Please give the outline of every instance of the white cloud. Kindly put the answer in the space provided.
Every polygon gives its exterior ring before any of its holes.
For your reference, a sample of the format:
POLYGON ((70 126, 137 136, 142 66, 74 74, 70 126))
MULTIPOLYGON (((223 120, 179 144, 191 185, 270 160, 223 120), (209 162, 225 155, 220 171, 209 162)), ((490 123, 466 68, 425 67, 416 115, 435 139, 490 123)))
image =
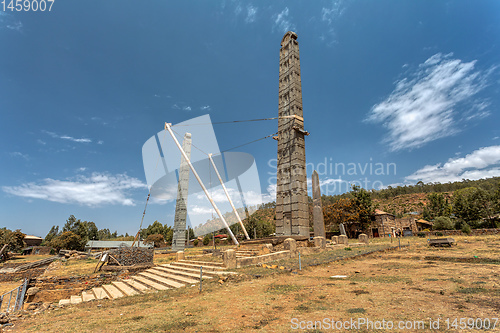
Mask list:
POLYGON ((289 11, 288 7, 284 7, 286 8, 278 14, 274 15, 274 24, 277 29, 284 33, 288 32, 286 31, 294 30, 294 27, 289 18, 289 11))
POLYGON ((500 145, 492 146, 480 148, 466 156, 461 158, 457 157, 449 159, 445 164, 427 165, 405 178, 409 182, 423 181, 425 183, 434 182, 438 182, 442 183, 458 181, 465 179, 475 180, 484 178, 500 176, 500 145))
POLYGON ((200 110, 204 111, 208 111, 211 110, 211 107, 208 105, 204 106, 202 106, 201 105, 200 110))
POLYGON ((452 59, 452 54, 444 55, 439 53, 432 56, 419 66, 418 70, 409 77, 397 81, 394 91, 382 102, 373 106, 366 120, 384 124, 389 131, 384 141, 389 144, 391 151, 417 148, 437 139, 453 135, 458 132, 457 123, 487 116, 489 114, 485 109, 488 105, 483 101, 474 101, 473 97, 486 86, 486 79, 489 74, 475 69, 476 61, 464 62, 458 59, 452 59), (469 107, 467 112, 461 112, 461 107, 465 104, 469 107))
POLYGON ((21 21, 17 21, 6 25, 7 28, 13 30, 20 32, 22 31, 23 25, 21 21))
POLYGON ((66 135, 59 135, 53 132, 47 131, 44 130, 43 132, 54 138, 63 139, 63 140, 67 140, 79 143, 91 143, 92 141, 91 139, 85 138, 76 138, 66 135))
POLYGON ((269 184, 267 188, 267 193, 266 193, 262 195, 262 202, 264 203, 276 201, 277 185, 275 184, 269 184))
POLYGON ((67 140, 69 140, 75 142, 84 143, 88 143, 92 142, 92 140, 87 138, 74 138, 70 136, 64 135, 59 137, 62 139, 67 140))
POLYGON ((258 8, 251 5, 248 5, 247 8, 247 15, 245 19, 246 24, 247 23, 251 23, 255 21, 256 20, 256 16, 257 14, 258 8))
POLYGON ((193 109, 189 106, 184 106, 182 109, 185 111, 190 111, 193 109))
POLYGON ((321 13, 321 17, 322 21, 327 22, 329 26, 330 25, 343 14, 345 9, 342 5, 342 1, 338 0, 335 0, 331 2, 331 6, 329 7, 322 7, 321 13))
POLYGON ((201 206, 194 205, 190 211, 189 212, 190 215, 202 215, 209 214, 213 212, 215 215, 215 211, 211 207, 201 206))
POLYGON ((36 183, 34 182, 24 184, 20 186, 2 186, 3 192, 22 197, 46 200, 54 202, 70 204, 78 204, 92 207, 107 204, 116 204, 128 206, 135 205, 134 201, 127 195, 129 190, 147 188, 147 185, 136 178, 130 177, 125 174, 110 175, 103 173, 93 173, 90 177, 78 176, 73 179, 63 180, 58 180, 47 178, 36 183))
POLYGON ((234 11, 234 12, 237 17, 240 13, 241 13, 243 9, 241 5, 240 6, 239 2, 234 11))
POLYGON ((13 152, 9 154, 12 155, 10 156, 22 158, 26 160, 29 160, 29 155, 20 153, 21 152, 13 152))
POLYGON ((40 139, 37 139, 37 143, 41 144, 42 145, 46 145, 46 142, 40 139))

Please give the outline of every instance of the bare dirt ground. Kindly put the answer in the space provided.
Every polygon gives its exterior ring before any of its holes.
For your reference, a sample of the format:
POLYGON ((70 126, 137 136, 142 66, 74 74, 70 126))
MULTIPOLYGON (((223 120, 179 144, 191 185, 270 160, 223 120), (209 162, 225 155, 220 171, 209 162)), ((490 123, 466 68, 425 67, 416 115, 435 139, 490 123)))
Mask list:
MULTIPOLYGON (((317 332, 344 331, 327 326, 342 322, 345 328, 352 322, 357 323, 368 321, 368 326, 349 327, 351 331, 366 332, 381 331, 377 325, 393 325, 392 331, 402 332, 429 331, 458 332, 474 332, 479 324, 485 325, 488 318, 491 332, 500 332, 500 320, 495 323, 495 318, 500 318, 500 236, 455 237, 458 244, 451 248, 428 248, 425 239, 409 238, 409 247, 318 265, 317 255, 304 256, 304 263, 311 262, 317 266, 304 267, 300 272, 291 261, 286 270, 252 267, 235 270, 239 274, 222 283, 217 281, 204 283, 201 294, 197 286, 113 300, 96 301, 60 309, 48 310, 39 314, 28 313, 23 320, 17 321, 11 331, 18 332, 259 332, 317 332), (331 278, 335 275, 347 275, 347 278, 331 278)), ((350 250, 338 249, 340 258, 346 252, 356 253, 357 247, 350 250)), ((388 240, 377 240, 375 245, 382 245, 388 240)))

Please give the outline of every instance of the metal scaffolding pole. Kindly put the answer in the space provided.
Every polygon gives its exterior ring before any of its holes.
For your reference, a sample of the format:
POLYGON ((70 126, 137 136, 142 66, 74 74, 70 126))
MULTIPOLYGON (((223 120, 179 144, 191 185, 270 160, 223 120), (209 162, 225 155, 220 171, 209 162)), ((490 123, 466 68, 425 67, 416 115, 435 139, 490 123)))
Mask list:
POLYGON ((238 221, 242 228, 246 238, 249 240, 250 238, 236 209, 223 182, 216 166, 212 158, 212 154, 208 155, 213 167, 220 182, 228 200, 232 208, 234 213, 237 217, 238 221))
POLYGON ((194 168, 190 160, 180 145, 174 134, 171 129, 171 123, 165 123, 165 128, 169 133, 172 137, 175 143, 188 164, 195 177, 199 183, 208 199, 212 205, 214 209, 223 223, 231 237, 235 245, 239 245, 238 241, 232 232, 220 211, 212 199, 203 183, 198 174, 194 168))

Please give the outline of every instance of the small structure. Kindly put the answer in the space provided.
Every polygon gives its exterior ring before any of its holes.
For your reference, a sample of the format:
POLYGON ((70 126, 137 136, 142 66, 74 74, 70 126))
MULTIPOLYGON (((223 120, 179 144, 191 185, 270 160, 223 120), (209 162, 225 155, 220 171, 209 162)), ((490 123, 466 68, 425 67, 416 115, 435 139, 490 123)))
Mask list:
POLYGON ((382 211, 376 208, 375 211, 369 231, 369 237, 375 238, 376 237, 388 237, 392 235, 396 229, 396 220, 395 215, 382 211))
POLYGON ((417 232, 418 231, 422 231, 425 229, 432 229, 433 223, 422 219, 420 219, 416 221, 417 232))
POLYGON ((23 240, 26 244, 28 246, 39 246, 43 242, 43 238, 31 235, 26 235, 23 240))

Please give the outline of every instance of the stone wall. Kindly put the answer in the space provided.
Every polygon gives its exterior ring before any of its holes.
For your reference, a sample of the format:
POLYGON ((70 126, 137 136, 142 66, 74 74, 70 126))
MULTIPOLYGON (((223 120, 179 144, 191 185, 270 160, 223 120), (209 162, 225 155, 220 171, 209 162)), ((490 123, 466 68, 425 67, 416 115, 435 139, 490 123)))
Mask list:
MULTIPOLYGON (((435 231, 430 231, 422 232, 426 234, 426 237, 431 236, 436 236, 437 233, 442 233, 444 237, 445 236, 465 236, 467 235, 460 230, 433 230, 435 231)), ((500 229, 473 229, 472 228, 470 236, 487 235, 495 235, 500 234, 500 229)))
MULTIPOLYGON (((114 258, 123 266, 131 266, 139 264, 152 264, 154 256, 154 249, 141 248, 133 247, 121 247, 123 248, 114 249, 107 252, 114 258)), ((118 265, 113 259, 109 259, 108 265, 118 265)))

